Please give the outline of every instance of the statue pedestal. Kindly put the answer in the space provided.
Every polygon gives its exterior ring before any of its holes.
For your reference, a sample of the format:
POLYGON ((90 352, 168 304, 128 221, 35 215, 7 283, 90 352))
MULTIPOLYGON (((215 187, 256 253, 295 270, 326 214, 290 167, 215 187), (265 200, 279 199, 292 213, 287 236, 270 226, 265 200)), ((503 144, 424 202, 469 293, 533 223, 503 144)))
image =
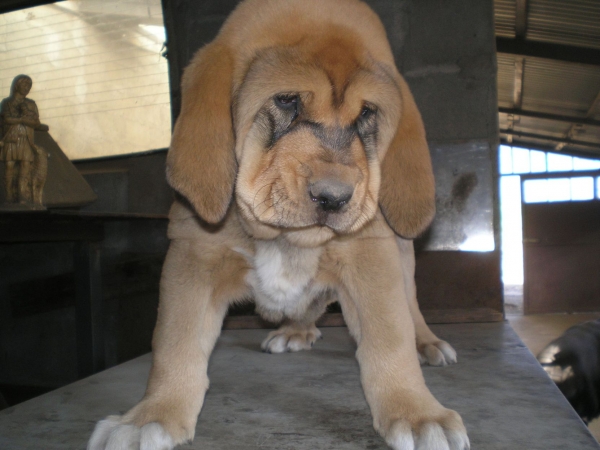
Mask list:
POLYGON ((11 212, 44 211, 47 209, 45 206, 31 203, 2 203, 0 206, 0 212, 11 212))

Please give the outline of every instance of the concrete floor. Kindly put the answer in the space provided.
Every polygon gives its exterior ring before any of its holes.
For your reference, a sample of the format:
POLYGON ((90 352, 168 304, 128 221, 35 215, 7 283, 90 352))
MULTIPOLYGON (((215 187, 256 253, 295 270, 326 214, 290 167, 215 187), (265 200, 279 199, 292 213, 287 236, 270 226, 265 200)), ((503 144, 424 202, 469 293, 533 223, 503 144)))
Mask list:
MULTIPOLYGON (((570 327, 583 322, 593 320, 600 318, 600 312, 569 314, 551 314, 523 315, 523 285, 504 285, 504 294, 506 317, 515 331, 534 356, 537 356, 541 350, 545 348, 551 341, 557 338, 565 332, 570 327)), ((596 439, 600 442, 600 418, 593 421, 589 424, 589 429, 596 439)))
MULTIPOLYGON (((324 338, 312 351, 270 356, 259 351, 259 345, 265 334, 264 330, 234 330, 223 332, 210 363, 211 387, 198 423, 195 442, 180 448, 190 449, 229 450, 267 449, 278 450, 359 450, 382 450, 387 448, 383 440, 373 431, 371 417, 360 387, 358 368, 354 355, 355 347, 345 328, 324 328, 324 338)), ((459 364, 442 368, 424 367, 424 374, 430 389, 443 404, 460 412, 467 426, 473 449, 483 450, 510 449, 544 450, 553 449, 600 449, 595 440, 507 323, 439 325, 432 328, 438 335, 452 343, 459 355, 459 364)), ((37 398, 0 412, 0 450, 11 450, 83 448, 96 420, 110 414, 125 412, 143 395, 150 359, 147 355, 37 398)))

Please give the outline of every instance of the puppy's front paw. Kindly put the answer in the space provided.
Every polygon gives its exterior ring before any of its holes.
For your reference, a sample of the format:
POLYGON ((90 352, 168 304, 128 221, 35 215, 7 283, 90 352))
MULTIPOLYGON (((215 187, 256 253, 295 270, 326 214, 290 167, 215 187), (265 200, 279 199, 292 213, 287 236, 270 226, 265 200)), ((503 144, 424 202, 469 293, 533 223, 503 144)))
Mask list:
POLYGON ((465 428, 459 415, 454 411, 450 410, 446 410, 446 414, 442 418, 423 422, 417 425, 412 425, 406 420, 400 419, 393 423, 388 432, 386 437, 386 441, 393 450, 470 450, 470 443, 465 428))
POLYGON ((306 326, 291 324, 281 326, 280 328, 270 333, 261 345, 262 350, 268 353, 273 353, 294 352, 302 350, 310 350, 316 341, 322 337, 321 333, 314 325, 306 326))
POLYGON ((422 343, 417 346, 419 361, 421 365, 427 364, 433 366, 444 366, 449 364, 453 364, 457 362, 457 353, 450 344, 442 340, 438 340, 432 342, 422 343))
POLYGON ((105 419, 98 422, 90 439, 87 446, 87 450, 170 450, 174 448, 175 444, 174 440, 164 428, 159 423, 153 422, 140 427, 131 424, 123 423, 121 416, 110 416, 105 419))

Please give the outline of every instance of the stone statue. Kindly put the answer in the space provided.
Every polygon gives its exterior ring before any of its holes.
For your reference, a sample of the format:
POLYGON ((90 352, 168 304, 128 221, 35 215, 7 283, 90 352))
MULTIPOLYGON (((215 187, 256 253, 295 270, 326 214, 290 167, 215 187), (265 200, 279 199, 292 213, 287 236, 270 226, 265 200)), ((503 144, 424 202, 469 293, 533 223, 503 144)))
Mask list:
POLYGON ((34 144, 34 129, 40 126, 39 113, 36 105, 33 100, 26 98, 32 88, 32 79, 26 75, 18 75, 13 79, 10 96, 2 100, 0 108, 0 117, 2 125, 2 138, 0 142, 0 159, 5 165, 5 185, 6 203, 13 204, 17 203, 35 209, 43 209, 42 196, 47 174, 47 160, 48 156, 44 149, 34 144))

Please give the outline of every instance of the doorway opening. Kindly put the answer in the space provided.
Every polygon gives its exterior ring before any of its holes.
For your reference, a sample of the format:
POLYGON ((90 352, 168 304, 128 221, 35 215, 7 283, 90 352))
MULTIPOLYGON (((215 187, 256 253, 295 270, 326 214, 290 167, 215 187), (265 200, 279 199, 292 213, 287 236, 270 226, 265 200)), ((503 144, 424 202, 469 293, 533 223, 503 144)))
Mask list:
POLYGON ((524 273, 523 243, 523 223, 522 208, 523 204, 564 202, 576 202, 600 199, 600 175, 593 172, 600 170, 600 159, 586 158, 544 151, 501 145, 499 151, 500 185, 501 238, 502 268, 502 279, 504 286, 505 310, 507 314, 524 314, 523 297, 524 273))

